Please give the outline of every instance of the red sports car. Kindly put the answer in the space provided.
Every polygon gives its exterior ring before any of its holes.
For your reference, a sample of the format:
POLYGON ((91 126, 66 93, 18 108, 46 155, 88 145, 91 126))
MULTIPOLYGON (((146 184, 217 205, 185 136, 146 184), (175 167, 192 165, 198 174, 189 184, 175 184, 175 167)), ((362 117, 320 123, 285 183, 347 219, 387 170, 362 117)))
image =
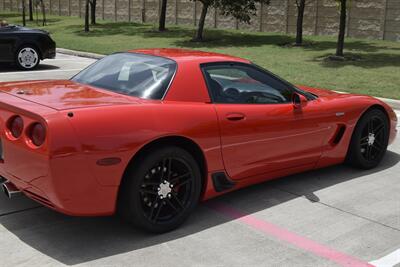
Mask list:
POLYGON ((215 53, 174 49, 150 49, 118 53, 105 57, 81 72, 70 80, 10 82, 0 84, 0 174, 3 178, 3 188, 8 196, 21 192, 46 206, 66 214, 80 216, 110 215, 117 212, 137 226, 152 232, 164 232, 176 228, 189 216, 198 202, 253 184, 292 174, 346 162, 353 166, 365 169, 374 168, 381 162, 389 144, 395 139, 397 119, 393 110, 383 102, 368 96, 336 93, 330 91, 293 85, 244 59, 215 53))

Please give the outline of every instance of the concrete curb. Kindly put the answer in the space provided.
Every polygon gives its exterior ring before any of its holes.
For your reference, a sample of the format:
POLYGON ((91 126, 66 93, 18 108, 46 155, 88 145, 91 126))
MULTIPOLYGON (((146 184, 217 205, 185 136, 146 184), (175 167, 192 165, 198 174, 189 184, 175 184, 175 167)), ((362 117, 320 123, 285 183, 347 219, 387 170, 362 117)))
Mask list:
MULTIPOLYGON (((70 55, 76 56, 89 58, 94 59, 100 59, 104 57, 105 55, 98 54, 94 53, 78 51, 61 48, 57 48, 57 53, 65 54, 70 55)), ((389 99, 385 98, 378 98, 377 96, 377 98, 386 103, 394 109, 399 110, 400 110, 400 100, 389 99)), ((345 92, 339 92, 342 93, 347 93, 345 92)))
POLYGON ((105 55, 98 54, 94 53, 79 51, 72 50, 61 48, 57 48, 56 51, 58 53, 75 56, 88 58, 95 59, 100 59, 104 57, 105 55))
POLYGON ((380 99, 382 101, 386 103, 394 109, 396 110, 400 110, 400 101, 398 100, 383 98, 377 98, 380 99))

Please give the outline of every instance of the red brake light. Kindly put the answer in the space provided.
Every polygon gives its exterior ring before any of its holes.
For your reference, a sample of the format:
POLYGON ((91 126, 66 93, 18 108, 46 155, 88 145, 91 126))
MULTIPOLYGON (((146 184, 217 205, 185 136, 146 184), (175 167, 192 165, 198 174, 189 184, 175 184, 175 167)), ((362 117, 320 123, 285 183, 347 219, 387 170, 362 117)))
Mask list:
POLYGON ((36 146, 40 146, 44 143, 46 136, 46 131, 43 125, 39 123, 35 123, 32 127, 30 132, 30 136, 32 143, 36 146))
POLYGON ((9 123, 9 129, 11 133, 11 135, 15 138, 19 138, 22 134, 24 127, 23 119, 19 116, 16 116, 12 118, 9 123))

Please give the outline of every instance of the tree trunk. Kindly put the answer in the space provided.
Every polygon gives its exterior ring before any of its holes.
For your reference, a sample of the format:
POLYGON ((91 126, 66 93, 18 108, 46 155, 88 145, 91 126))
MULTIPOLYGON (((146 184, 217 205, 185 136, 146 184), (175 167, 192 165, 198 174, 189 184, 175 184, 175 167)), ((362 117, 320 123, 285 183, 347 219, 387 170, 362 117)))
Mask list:
POLYGON ((29 21, 33 21, 33 5, 32 1, 34 0, 29 0, 29 21))
POLYGON ((204 41, 203 36, 205 21, 209 5, 210 4, 206 3, 202 2, 203 5, 200 18, 198 27, 195 38, 193 39, 196 41, 204 41))
POLYGON ((302 45, 303 41, 303 27, 304 15, 306 0, 298 0, 299 2, 297 6, 298 15, 297 18, 297 28, 296 41, 296 45, 302 45))
POLYGON ((162 0, 162 4, 161 9, 159 20, 159 31, 161 32, 166 30, 166 26, 165 28, 166 22, 166 18, 167 4, 167 0, 162 0))
POLYGON ((39 25, 39 15, 38 6, 36 3, 35 7, 36 19, 36 25, 39 25))
POLYGON ((346 29, 346 19, 347 13, 346 15, 347 9, 347 0, 340 0, 340 21, 339 32, 338 41, 337 45, 336 56, 341 57, 345 56, 344 55, 343 51, 344 49, 345 33, 346 29))
POLYGON ((90 1, 91 13, 91 24, 94 25, 96 24, 96 10, 97 0, 92 0, 90 1))
POLYGON ((86 0, 85 6, 85 10, 84 29, 85 32, 89 32, 89 0, 86 0))
POLYGON ((22 14, 23 26, 26 26, 26 13, 25 0, 22 0, 22 14))
POLYGON ((46 24, 46 12, 45 7, 44 0, 39 1, 41 2, 42 16, 42 26, 45 26, 46 24))

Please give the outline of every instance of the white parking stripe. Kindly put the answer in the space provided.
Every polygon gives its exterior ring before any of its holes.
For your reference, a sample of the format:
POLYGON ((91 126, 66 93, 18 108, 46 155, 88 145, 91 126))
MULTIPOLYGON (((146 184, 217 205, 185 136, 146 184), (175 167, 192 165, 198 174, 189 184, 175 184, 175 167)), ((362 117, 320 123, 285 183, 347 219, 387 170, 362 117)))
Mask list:
POLYGON ((26 74, 42 73, 49 72, 63 72, 78 71, 82 70, 81 68, 79 69, 67 69, 49 70, 44 70, 28 71, 20 72, 22 71, 16 72, 6 72, 0 73, 0 75, 4 75, 21 74, 21 73, 26 74))
POLYGON ((371 262, 369 263, 377 267, 392 267, 400 263, 400 249, 397 250, 382 258, 371 262))

